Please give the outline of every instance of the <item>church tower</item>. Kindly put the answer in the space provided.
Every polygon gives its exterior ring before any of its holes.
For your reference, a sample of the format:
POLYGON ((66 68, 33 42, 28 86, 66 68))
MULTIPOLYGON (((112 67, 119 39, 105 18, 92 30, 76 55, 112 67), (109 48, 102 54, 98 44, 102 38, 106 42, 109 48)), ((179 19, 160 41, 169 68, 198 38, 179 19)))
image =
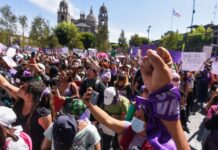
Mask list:
POLYGON ((101 27, 104 25, 108 26, 108 18, 107 9, 104 5, 104 2, 103 4, 100 8, 98 19, 98 26, 101 27))
POLYGON ((68 5, 66 1, 67 0, 62 0, 59 5, 58 16, 58 21, 57 19, 58 23, 65 21, 66 22, 70 22, 71 21, 70 16, 69 10, 68 9, 68 5))

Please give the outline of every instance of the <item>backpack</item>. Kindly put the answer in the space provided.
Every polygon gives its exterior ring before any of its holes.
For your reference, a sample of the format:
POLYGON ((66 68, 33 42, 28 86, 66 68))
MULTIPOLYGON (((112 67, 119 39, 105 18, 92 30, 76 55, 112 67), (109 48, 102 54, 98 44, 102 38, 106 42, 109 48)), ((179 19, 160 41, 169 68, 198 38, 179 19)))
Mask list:
MULTIPOLYGON (((32 141, 30 137, 28 136, 30 135, 28 135, 24 132, 21 131, 18 137, 23 139, 26 144, 28 145, 29 149, 30 150, 32 150, 32 141)), ((6 140, 3 150, 6 150, 11 141, 11 139, 7 140, 6 140)))

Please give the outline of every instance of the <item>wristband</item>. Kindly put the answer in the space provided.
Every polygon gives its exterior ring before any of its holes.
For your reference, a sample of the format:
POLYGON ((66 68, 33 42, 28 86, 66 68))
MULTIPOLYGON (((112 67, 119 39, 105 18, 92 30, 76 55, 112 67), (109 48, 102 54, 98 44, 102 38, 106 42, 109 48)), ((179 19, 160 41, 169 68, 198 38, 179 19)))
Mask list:
POLYGON ((70 102, 71 101, 71 97, 67 96, 66 95, 65 100, 66 102, 70 102))

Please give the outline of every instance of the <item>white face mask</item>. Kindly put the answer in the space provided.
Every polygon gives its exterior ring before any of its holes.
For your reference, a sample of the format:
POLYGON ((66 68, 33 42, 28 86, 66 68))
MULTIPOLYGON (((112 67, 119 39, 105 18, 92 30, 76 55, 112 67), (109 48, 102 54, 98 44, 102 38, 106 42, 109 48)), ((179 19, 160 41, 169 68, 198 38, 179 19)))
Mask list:
POLYGON ((145 130, 144 126, 145 124, 145 122, 135 117, 134 116, 131 122, 132 123, 131 126, 133 131, 137 133, 139 133, 145 130))

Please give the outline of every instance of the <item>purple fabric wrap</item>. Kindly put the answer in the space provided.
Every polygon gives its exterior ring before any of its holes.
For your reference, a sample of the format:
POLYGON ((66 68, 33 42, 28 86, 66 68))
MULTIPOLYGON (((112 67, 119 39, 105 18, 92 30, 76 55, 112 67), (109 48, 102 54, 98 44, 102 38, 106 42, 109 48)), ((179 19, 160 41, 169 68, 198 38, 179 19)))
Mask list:
POLYGON ((153 116, 154 116, 160 119, 171 121, 178 120, 180 116, 180 111, 179 107, 180 99, 179 89, 175 87, 171 84, 169 84, 164 87, 150 94, 148 100, 152 105, 153 116))
POLYGON ((138 109, 143 107, 141 107, 142 103, 144 106, 145 114, 149 116, 148 118, 146 131, 148 140, 155 150, 175 150, 177 149, 175 143, 172 138, 170 134, 160 119, 167 120, 171 121, 179 119, 179 103, 180 99, 179 90, 171 85, 173 84, 169 84, 164 87, 150 94, 148 100, 145 99, 141 97, 136 97, 136 104, 138 109))

